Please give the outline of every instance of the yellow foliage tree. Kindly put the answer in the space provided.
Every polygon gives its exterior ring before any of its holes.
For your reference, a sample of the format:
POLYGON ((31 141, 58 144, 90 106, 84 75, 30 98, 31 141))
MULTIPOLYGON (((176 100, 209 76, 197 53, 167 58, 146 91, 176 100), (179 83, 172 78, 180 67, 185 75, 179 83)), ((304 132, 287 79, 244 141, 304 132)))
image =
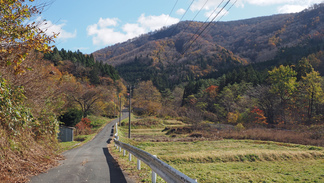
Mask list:
POLYGON ((24 72, 27 68, 22 67, 21 64, 26 58, 30 52, 35 50, 45 52, 49 52, 52 46, 48 46, 53 40, 57 35, 48 36, 44 31, 39 28, 39 23, 34 22, 26 23, 32 17, 41 13, 39 7, 43 7, 46 5, 40 6, 33 6, 31 5, 34 0, 29 0, 29 4, 24 0, 1 0, 0 3, 0 64, 8 66, 13 65, 14 73, 17 74, 24 72))
POLYGON ((239 113, 235 112, 229 112, 227 115, 227 119, 228 123, 233 123, 234 125, 237 121, 239 117, 239 113))
POLYGON ((155 115, 162 107, 161 98, 161 94, 153 84, 152 81, 144 81, 143 83, 142 81, 134 91, 134 101, 135 101, 133 105, 136 108, 140 108, 144 110, 144 114, 145 113, 149 115, 155 115))

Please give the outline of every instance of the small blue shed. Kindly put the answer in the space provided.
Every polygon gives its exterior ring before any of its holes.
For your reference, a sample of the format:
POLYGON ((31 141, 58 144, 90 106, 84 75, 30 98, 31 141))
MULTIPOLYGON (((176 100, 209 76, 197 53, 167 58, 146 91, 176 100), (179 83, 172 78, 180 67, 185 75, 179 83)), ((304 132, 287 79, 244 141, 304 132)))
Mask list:
POLYGON ((73 141, 73 135, 74 137, 73 131, 74 133, 74 128, 72 127, 60 126, 59 128, 58 139, 62 142, 63 142, 73 141))

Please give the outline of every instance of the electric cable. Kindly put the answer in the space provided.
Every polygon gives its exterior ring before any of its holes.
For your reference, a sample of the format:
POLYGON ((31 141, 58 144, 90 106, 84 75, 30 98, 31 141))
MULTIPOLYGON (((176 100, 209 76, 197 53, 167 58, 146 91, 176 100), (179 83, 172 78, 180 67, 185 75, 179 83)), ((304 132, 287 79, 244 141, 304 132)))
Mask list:
POLYGON ((214 17, 205 27, 198 35, 190 44, 185 50, 182 54, 183 56, 184 54, 191 46, 198 38, 207 28, 217 17, 225 8, 229 3, 231 0, 228 0, 224 6, 222 8, 214 17))
POLYGON ((182 45, 184 45, 188 43, 188 41, 189 43, 191 39, 192 40, 194 37, 201 29, 207 22, 210 18, 216 11, 225 0, 222 0, 215 9, 205 21, 205 22, 201 24, 201 25, 196 31, 190 38, 190 39, 187 39, 189 40, 182 45))
POLYGON ((168 20, 175 8, 178 2, 178 0, 177 0, 174 5, 171 11, 168 16, 164 25, 165 26, 168 20))
MULTIPOLYGON (((229 12, 232 7, 235 5, 238 0, 236 0, 230 7, 228 10, 227 8, 227 12, 229 12)), ((215 22, 219 22, 226 14, 225 13, 215 22)), ((210 30, 210 29, 206 31, 205 30, 205 34, 209 32, 210 30)))
POLYGON ((195 0, 192 0, 191 4, 190 4, 185 12, 182 16, 179 22, 179 23, 175 24, 177 25, 173 28, 173 30, 169 36, 170 37, 171 37, 179 25, 179 24, 180 23, 188 11, 195 0))
MULTIPOLYGON (((203 9, 206 5, 209 0, 206 0, 206 2, 204 4, 192 19, 191 22, 195 21, 194 20, 203 9)), ((186 27, 181 33, 186 32, 186 31, 188 28, 190 24, 189 22, 186 27)))

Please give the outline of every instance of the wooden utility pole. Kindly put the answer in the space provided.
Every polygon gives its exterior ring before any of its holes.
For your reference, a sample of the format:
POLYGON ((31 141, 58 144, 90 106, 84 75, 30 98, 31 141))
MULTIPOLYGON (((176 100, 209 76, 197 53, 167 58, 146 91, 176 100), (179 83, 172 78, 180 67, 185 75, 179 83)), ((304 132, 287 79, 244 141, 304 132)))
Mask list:
POLYGON ((119 108, 120 106, 119 120, 119 126, 121 126, 121 117, 122 113, 121 102, 121 96, 119 93, 119 106, 120 104, 119 108))
POLYGON ((130 84, 129 86, 129 125, 128 134, 128 138, 131 138, 131 95, 132 91, 131 93, 132 88, 130 84))

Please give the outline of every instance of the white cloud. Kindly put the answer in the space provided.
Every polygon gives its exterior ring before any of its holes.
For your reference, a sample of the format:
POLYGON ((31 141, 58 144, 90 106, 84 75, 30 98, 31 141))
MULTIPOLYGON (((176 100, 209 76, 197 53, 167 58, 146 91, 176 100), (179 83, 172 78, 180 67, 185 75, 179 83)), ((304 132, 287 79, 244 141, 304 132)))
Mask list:
POLYGON ((87 27, 87 31, 88 35, 93 36, 92 40, 94 45, 108 44, 112 44, 120 41, 124 41, 128 39, 126 34, 120 33, 122 32, 117 32, 112 28, 105 27, 101 27, 97 24, 94 24, 87 27))
POLYGON ((181 15, 183 15, 186 11, 187 10, 180 8, 182 9, 178 9, 176 12, 176 14, 181 15))
POLYGON ((294 13, 302 11, 310 6, 294 5, 283 5, 285 6, 281 6, 277 8, 277 12, 280 13, 294 13))
POLYGON ((144 34, 148 31, 143 27, 142 27, 138 24, 128 24, 130 23, 126 24, 122 27, 122 29, 125 33, 126 32, 129 38, 132 38, 142 34, 144 34))
POLYGON ((146 18, 145 14, 142 14, 139 18, 137 22, 139 23, 141 27, 145 27, 144 28, 149 30, 152 31, 159 29, 163 27, 167 19, 167 25, 170 25, 179 22, 179 19, 175 18, 169 17, 169 15, 161 14, 163 15, 157 16, 147 16, 146 18))
POLYGON ((116 26, 118 22, 118 19, 117 18, 109 19, 110 18, 104 19, 100 18, 98 24, 101 28, 103 28, 109 26, 116 26))
POLYGON ((313 5, 314 4, 318 4, 323 2, 323 0, 242 0, 240 1, 245 2, 253 5, 264 6, 268 6, 273 5, 277 6, 277 12, 280 13, 294 13, 299 12, 313 5))
MULTIPOLYGON (((324 1, 322 0, 238 0, 234 6, 243 8, 247 4, 258 6, 276 6, 277 8, 277 13, 286 13, 299 12, 307 8, 316 3, 316 4, 321 3, 324 1)), ((196 12, 194 11, 199 11, 202 7, 205 12, 204 14, 207 18, 219 5, 219 8, 223 7, 224 5, 227 1, 217 0, 210 1, 206 2, 206 0, 198 0, 194 2, 190 8, 191 11, 196 12), (223 3, 220 5, 221 1, 223 3), (205 2, 206 4, 205 6, 204 7, 205 2)), ((231 6, 233 2, 231 1, 227 7, 231 6)))
MULTIPOLYGON (((273 5, 278 4, 289 3, 297 0, 241 0, 244 4, 244 2, 254 5, 262 6, 273 5)), ((305 0, 301 0, 303 1, 305 0)))
POLYGON ((194 12, 194 11, 198 11, 202 8, 205 3, 207 4, 204 6, 203 10, 211 11, 215 9, 222 1, 223 0, 216 0, 210 1, 210 0, 206 3, 206 0, 200 0, 196 1, 191 5, 190 10, 194 12))
MULTIPOLYGON (((53 33, 59 33, 58 37, 57 38, 64 41, 71 38, 75 38, 77 36, 77 32, 76 30, 72 33, 65 30, 63 28, 66 24, 67 23, 55 24, 50 21, 43 21, 43 23, 42 21, 38 27, 44 31, 47 35, 53 35, 53 33)), ((39 17, 36 22, 39 22, 41 19, 41 17, 39 17)))
POLYGON ((122 42, 148 32, 153 31, 172 24, 179 22, 179 19, 173 18, 167 15, 163 14, 159 16, 146 16, 143 13, 138 19, 136 23, 127 23, 123 25, 119 26, 117 23, 121 21, 117 18, 105 18, 107 19, 100 18, 97 24, 89 25, 87 28, 87 34, 92 37, 93 44, 99 46, 115 44, 115 43, 122 42), (168 20, 166 26, 165 24, 166 20, 168 20))

